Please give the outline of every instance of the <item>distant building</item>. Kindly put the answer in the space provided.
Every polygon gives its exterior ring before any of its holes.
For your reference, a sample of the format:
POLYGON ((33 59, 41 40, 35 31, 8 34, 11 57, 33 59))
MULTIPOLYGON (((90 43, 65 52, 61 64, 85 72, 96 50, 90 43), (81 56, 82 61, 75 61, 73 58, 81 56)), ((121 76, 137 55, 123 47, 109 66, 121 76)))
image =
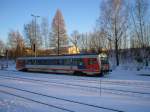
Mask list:
MULTIPOLYGON (((59 53, 60 51, 60 55, 65 54, 76 54, 80 53, 79 48, 77 48, 74 46, 69 46, 67 47, 61 47, 59 53)), ((52 52, 52 56, 53 54, 56 55, 56 53, 57 49, 50 49, 52 52)))
POLYGON ((68 54, 76 54, 80 53, 79 48, 77 48, 74 46, 69 46, 68 49, 68 54))
MULTIPOLYGON (((80 53, 79 48, 77 48, 74 46, 70 46, 68 47, 64 47, 62 48, 61 46, 60 51, 60 55, 65 54, 76 54, 80 53)), ((56 51, 58 50, 56 49, 45 49, 47 50, 43 49, 38 49, 36 52, 36 56, 43 56, 54 55, 58 55, 56 54, 57 52, 56 51)), ((24 52, 24 56, 35 56, 35 52, 30 48, 25 48, 24 52)))

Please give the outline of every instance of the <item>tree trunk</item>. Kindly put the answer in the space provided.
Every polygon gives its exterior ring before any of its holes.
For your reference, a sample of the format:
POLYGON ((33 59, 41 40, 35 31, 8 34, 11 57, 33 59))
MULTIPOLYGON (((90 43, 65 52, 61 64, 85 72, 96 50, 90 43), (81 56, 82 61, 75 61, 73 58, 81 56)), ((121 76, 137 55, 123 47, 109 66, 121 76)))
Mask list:
POLYGON ((119 58, 118 45, 118 41, 119 40, 115 39, 115 48, 116 54, 115 52, 116 58, 116 65, 119 66, 119 58))

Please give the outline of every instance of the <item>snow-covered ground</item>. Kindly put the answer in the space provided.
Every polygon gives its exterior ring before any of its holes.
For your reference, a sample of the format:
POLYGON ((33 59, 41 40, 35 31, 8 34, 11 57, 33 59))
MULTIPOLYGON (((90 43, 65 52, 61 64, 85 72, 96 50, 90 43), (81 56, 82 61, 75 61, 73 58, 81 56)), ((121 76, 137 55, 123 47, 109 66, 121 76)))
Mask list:
POLYGON ((8 68, 4 70, 0 70, 0 112, 69 112, 128 112, 150 112, 150 67, 146 67, 139 71, 137 71, 135 67, 131 67, 122 65, 116 68, 109 74, 103 77, 92 77, 74 76, 59 74, 51 74, 37 73, 19 72, 15 70, 14 64, 10 64, 8 68))

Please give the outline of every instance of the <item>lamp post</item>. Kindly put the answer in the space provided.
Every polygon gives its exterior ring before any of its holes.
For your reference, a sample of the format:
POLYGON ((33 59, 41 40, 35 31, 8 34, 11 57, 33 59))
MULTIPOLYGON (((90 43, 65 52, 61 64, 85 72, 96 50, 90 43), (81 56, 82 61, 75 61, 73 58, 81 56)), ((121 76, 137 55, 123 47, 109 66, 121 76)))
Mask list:
POLYGON ((34 44, 33 46, 34 48, 33 47, 35 55, 36 58, 36 41, 35 43, 36 35, 36 19, 40 17, 40 16, 32 14, 31 15, 35 20, 35 29, 34 36, 35 34, 34 44))
POLYGON ((6 49, 6 59, 7 63, 6 67, 8 68, 8 49, 6 49))

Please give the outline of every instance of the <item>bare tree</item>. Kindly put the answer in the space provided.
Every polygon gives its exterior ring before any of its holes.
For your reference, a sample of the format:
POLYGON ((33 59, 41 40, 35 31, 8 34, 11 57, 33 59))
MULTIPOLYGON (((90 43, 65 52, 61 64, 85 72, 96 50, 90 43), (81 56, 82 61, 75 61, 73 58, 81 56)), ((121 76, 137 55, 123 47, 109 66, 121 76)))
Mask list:
POLYGON ((101 53, 103 48, 105 48, 106 50, 107 46, 107 42, 105 41, 107 41, 105 37, 105 32, 97 30, 94 30, 93 32, 89 34, 90 41, 89 39, 90 43, 90 49, 94 49, 92 50, 97 53, 101 53))
POLYGON ((89 41, 90 43, 89 38, 89 34, 87 33, 82 33, 80 34, 79 47, 81 52, 88 52, 89 48, 89 41))
MULTIPOLYGON (((65 26, 65 24, 61 11, 58 9, 54 17, 52 24, 50 35, 50 46, 54 48, 56 51, 55 53, 58 55, 61 53, 60 50, 65 47, 68 47, 68 43, 66 31, 65 26)), ((62 51, 63 54, 65 51, 62 51)))
POLYGON ((5 45, 3 41, 1 39, 0 42, 0 56, 3 56, 5 53, 5 45))
POLYGON ((27 45, 31 47, 33 50, 34 44, 37 50, 39 48, 42 46, 42 38, 39 24, 34 22, 36 21, 34 20, 33 20, 29 23, 24 25, 24 31, 26 39, 26 41, 27 45))
POLYGON ((71 37, 70 40, 75 47, 76 48, 76 52, 78 52, 79 45, 80 35, 78 31, 76 30, 72 32, 74 33, 71 34, 72 39, 71 37))
POLYGON ((150 35, 149 30, 149 26, 150 24, 148 20, 149 16, 148 13, 149 3, 148 5, 148 0, 135 0, 133 4, 131 6, 131 15, 132 19, 133 25, 132 33, 133 31, 132 38, 131 47, 138 49, 138 50, 135 51, 135 55, 136 57, 144 59, 144 58, 148 58, 149 52, 150 51, 149 48, 150 45, 149 44, 150 38, 149 33, 150 35))
POLYGON ((105 33, 106 32, 108 40, 114 41, 113 42, 113 43, 115 51, 116 64, 118 67, 119 63, 119 45, 122 37, 123 38, 125 34, 125 32, 126 32, 128 28, 128 23, 127 25, 128 19, 128 13, 127 6, 125 0, 108 0, 104 1, 106 0, 102 1, 100 9, 101 9, 101 14, 99 20, 98 20, 100 24, 102 29, 103 29, 105 33))
POLYGON ((23 51, 25 46, 24 43, 24 41, 22 35, 17 31, 10 31, 8 35, 8 40, 9 50, 10 48, 13 53, 13 57, 15 58, 21 56, 23 56, 23 52, 25 51, 23 51))
POLYGON ((43 44, 45 49, 48 49, 48 44, 49 30, 49 23, 48 18, 42 18, 41 27, 41 33, 43 37, 42 39, 45 40, 43 42, 45 43, 43 44))

